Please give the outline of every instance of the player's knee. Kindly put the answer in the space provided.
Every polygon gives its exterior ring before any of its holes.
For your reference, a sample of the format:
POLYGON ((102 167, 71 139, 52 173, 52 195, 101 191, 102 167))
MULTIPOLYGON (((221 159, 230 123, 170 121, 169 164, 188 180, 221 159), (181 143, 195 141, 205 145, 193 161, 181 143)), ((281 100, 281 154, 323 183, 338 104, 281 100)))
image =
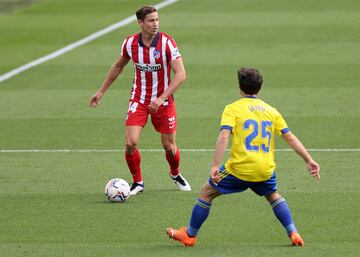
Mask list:
POLYGON ((200 192, 200 198, 209 203, 211 203, 214 198, 220 195, 221 194, 207 183, 202 187, 202 188, 200 192))
POLYGON ((265 197, 269 203, 271 203, 277 200, 282 197, 278 192, 275 192, 271 193, 267 195, 265 195, 265 197))
POLYGON ((126 145, 126 152, 130 154, 134 153, 137 147, 137 144, 135 143, 127 142, 126 145))

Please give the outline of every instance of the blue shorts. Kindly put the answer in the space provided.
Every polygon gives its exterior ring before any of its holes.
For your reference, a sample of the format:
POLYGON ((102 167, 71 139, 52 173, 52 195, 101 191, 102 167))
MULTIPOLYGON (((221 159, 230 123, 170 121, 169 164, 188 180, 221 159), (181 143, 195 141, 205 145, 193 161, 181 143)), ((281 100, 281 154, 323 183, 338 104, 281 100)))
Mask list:
POLYGON ((249 188, 258 195, 261 196, 267 195, 277 191, 276 182, 276 173, 274 172, 272 176, 268 180, 259 182, 251 182, 242 180, 234 176, 225 170, 224 164, 219 170, 221 179, 217 184, 214 184, 210 178, 208 182, 212 187, 219 191, 223 194, 228 194, 245 191, 249 188))

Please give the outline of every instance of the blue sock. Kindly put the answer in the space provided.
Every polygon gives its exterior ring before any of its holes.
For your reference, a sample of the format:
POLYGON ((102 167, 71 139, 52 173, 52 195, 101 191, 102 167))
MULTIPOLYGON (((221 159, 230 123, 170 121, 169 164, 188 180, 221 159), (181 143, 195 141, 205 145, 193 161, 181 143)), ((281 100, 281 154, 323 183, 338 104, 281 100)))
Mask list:
POLYGON ((281 223, 286 230, 288 235, 290 235, 292 231, 297 232, 297 230, 293 222, 293 221, 290 210, 284 198, 280 198, 271 203, 272 208, 274 213, 277 218, 281 223))
POLYGON ((208 203, 199 198, 198 198, 194 207, 193 208, 191 216, 190 223, 189 227, 187 227, 187 231, 188 235, 193 237, 197 235, 198 231, 203 223, 207 218, 209 214, 211 206, 211 203, 208 203))

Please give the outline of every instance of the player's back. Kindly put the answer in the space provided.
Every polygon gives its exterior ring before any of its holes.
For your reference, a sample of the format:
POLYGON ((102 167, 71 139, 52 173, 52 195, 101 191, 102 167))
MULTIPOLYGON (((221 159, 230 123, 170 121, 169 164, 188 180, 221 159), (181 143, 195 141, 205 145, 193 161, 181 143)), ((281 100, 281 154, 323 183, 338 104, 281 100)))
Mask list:
POLYGON ((221 123, 222 127, 227 126, 232 127, 232 141, 231 156, 224 167, 234 175, 242 180, 251 181, 263 181, 270 178, 276 166, 274 160, 274 137, 275 133, 280 135, 288 131, 287 125, 285 121, 277 110, 260 99, 253 97, 245 97, 226 106, 223 114, 221 123))

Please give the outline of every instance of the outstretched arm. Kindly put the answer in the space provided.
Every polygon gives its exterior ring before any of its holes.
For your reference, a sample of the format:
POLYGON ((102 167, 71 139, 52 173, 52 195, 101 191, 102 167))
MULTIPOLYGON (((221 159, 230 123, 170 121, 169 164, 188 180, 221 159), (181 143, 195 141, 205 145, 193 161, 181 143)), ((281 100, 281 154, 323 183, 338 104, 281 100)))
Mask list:
POLYGON ((182 59, 181 57, 179 58, 174 60, 170 62, 170 64, 171 68, 174 73, 174 77, 172 79, 167 89, 163 92, 161 96, 159 96, 156 100, 151 102, 149 106, 151 112, 156 112, 163 102, 177 90, 185 80, 186 78, 186 74, 182 59))
POLYGON ((318 180, 320 180, 320 168, 319 164, 314 161, 304 146, 300 141, 293 133, 289 132, 288 132, 283 135, 282 136, 287 143, 297 154, 303 158, 311 175, 312 176, 318 180))
POLYGON ((124 67, 126 66, 130 59, 122 56, 116 60, 111 67, 105 79, 100 88, 91 98, 89 103, 90 107, 94 108, 98 106, 101 98, 102 98, 106 91, 112 84, 121 73, 122 72, 124 67))
POLYGON ((229 138, 231 131, 227 129, 222 129, 219 134, 217 139, 215 151, 213 159, 213 163, 210 172, 210 176, 213 182, 216 183, 219 181, 219 167, 221 163, 224 153, 228 144, 229 138))

